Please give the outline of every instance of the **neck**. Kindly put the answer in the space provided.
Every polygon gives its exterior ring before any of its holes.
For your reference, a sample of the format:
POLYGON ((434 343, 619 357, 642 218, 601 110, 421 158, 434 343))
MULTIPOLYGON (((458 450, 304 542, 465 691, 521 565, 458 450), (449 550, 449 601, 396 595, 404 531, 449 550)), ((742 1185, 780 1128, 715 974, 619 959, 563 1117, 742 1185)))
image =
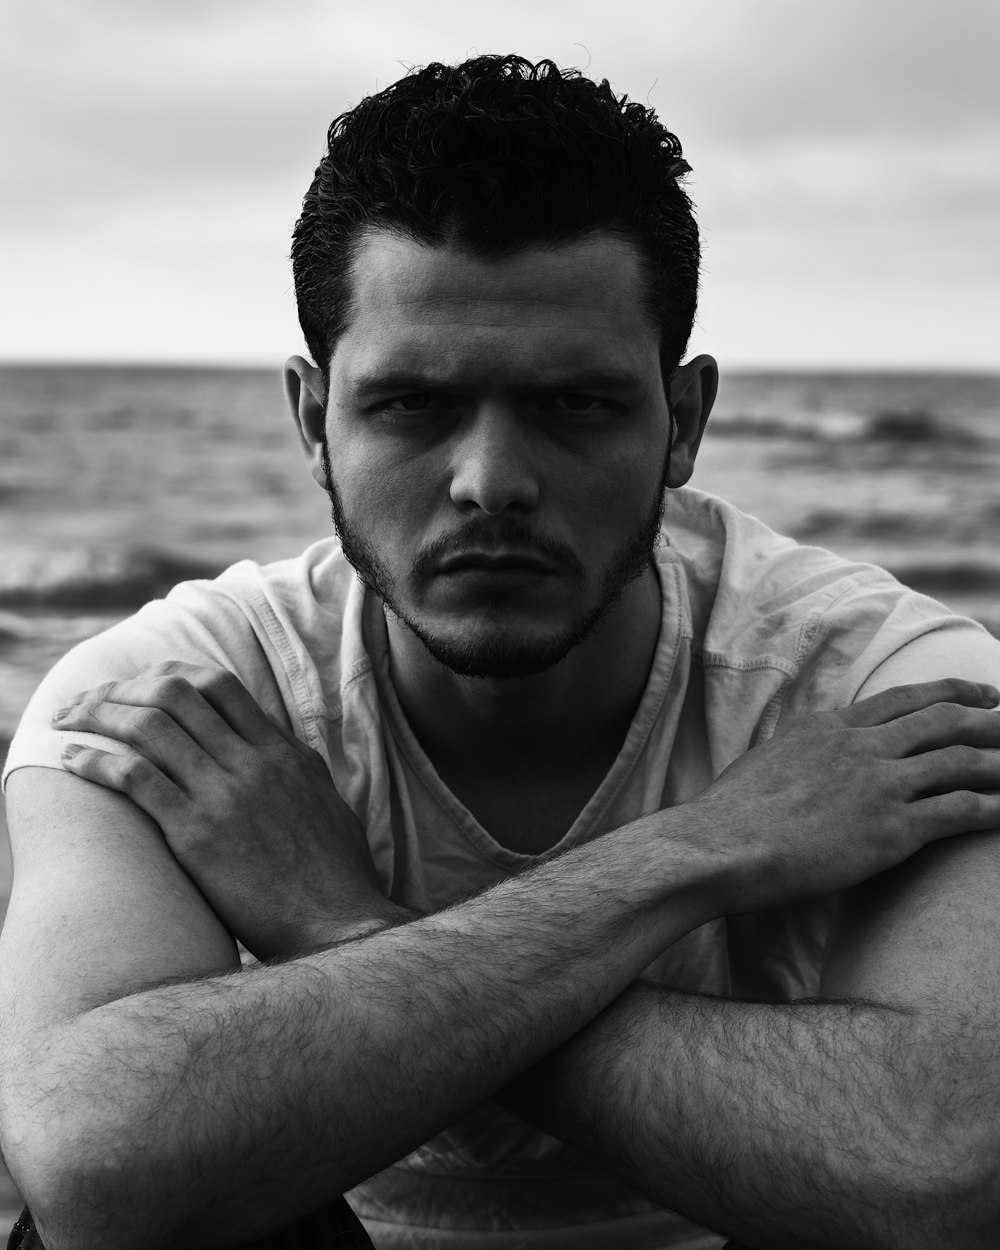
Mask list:
POLYGON ((435 660, 411 631, 393 616, 387 616, 390 670, 397 697, 421 746, 440 772, 460 771, 475 775, 487 768, 501 774, 515 767, 520 771, 561 770, 580 761, 592 762, 618 753, 643 693, 657 642, 661 613, 660 587, 652 567, 631 585, 599 625, 557 665, 533 677, 513 679, 475 679, 458 676, 435 660))

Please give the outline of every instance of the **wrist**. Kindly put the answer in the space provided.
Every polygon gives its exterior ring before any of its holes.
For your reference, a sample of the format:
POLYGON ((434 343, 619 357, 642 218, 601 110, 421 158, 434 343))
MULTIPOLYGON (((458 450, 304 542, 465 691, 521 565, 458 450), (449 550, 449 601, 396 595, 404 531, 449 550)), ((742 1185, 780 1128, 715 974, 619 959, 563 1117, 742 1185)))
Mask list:
POLYGON ((638 823, 652 831, 658 844, 656 849, 657 875, 668 890, 668 901, 675 907, 681 905, 692 919, 691 928, 739 909, 737 905, 750 866, 741 846, 719 837, 718 823, 710 809, 697 799, 642 817, 638 823))
POLYGON ((356 910, 334 914, 330 911, 309 915, 299 914, 270 933, 266 953, 260 958, 285 959, 301 956, 344 943, 358 940, 419 918, 420 913, 396 904, 385 898, 380 897, 364 910, 356 910))

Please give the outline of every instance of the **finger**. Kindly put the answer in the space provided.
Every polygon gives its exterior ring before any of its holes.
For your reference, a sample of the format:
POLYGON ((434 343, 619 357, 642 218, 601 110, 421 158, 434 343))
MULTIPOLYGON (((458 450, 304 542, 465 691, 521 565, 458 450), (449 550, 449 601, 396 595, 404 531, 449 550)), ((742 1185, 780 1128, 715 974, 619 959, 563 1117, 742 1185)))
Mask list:
POLYGON ((923 753, 901 762, 899 766, 903 770, 910 793, 916 799, 963 790, 986 790, 1000 786, 1000 750, 975 748, 970 746, 957 745, 923 753))
POLYGON ((161 665, 144 670, 134 677, 104 684, 76 695, 56 715, 61 727, 76 709, 115 703, 135 708, 158 708, 169 715, 199 744, 204 745, 206 739, 212 741, 228 726, 211 705, 182 676, 171 676, 161 671, 161 665))
POLYGON ((974 748, 1000 748, 1000 715, 996 710, 963 706, 955 703, 939 703, 905 716, 879 728, 877 732, 887 752, 899 758, 914 756, 953 746, 966 746, 974 748))
POLYGON ((212 763, 210 757, 169 714, 157 707, 100 701, 79 703, 59 713, 53 722, 59 730, 101 734, 132 747, 178 785, 185 785, 184 779, 200 776, 212 763))
POLYGON ((837 711, 837 716, 850 727, 872 727, 882 725, 939 703, 945 702, 980 708, 994 707, 1000 699, 1000 693, 992 686, 955 678, 948 678, 930 682, 897 686, 837 711))
POLYGON ((62 763, 67 771, 109 789, 126 795, 160 825, 186 800, 180 790, 152 763, 140 755, 118 755, 80 744, 68 744, 62 754, 62 763))
POLYGON ((166 678, 175 677, 186 681, 216 713, 238 734, 246 741, 254 745, 272 745, 278 740, 297 743, 297 738, 263 711, 237 675, 219 666, 196 665, 180 660, 173 660, 157 666, 152 672, 166 678))
POLYGON ((908 810, 919 823, 924 843, 967 833, 1000 830, 1000 793, 985 793, 972 790, 959 790, 918 800, 910 804, 908 810))
POLYGON ((258 708, 255 721, 237 717, 227 718, 192 681, 193 676, 207 691, 229 685, 222 678, 229 678, 256 709, 249 695, 238 679, 222 670, 183 665, 184 673, 177 671, 180 661, 151 667, 133 678, 107 684, 79 696, 58 714, 60 728, 67 727, 78 709, 116 703, 133 708, 158 709, 170 717, 206 755, 221 761, 228 760, 249 741, 259 745, 272 744, 281 739, 274 726, 258 708), (249 726, 254 736, 249 739, 244 731, 249 726))

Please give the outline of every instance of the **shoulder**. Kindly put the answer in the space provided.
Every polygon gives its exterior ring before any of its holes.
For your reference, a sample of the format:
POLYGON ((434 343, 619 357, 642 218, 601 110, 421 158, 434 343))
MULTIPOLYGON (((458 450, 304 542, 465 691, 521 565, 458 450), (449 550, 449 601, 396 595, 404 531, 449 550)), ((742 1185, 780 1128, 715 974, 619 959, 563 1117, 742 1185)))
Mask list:
POLYGON ((734 668, 770 667, 784 675, 786 712, 845 705, 872 691, 876 673, 884 685, 926 680, 943 675, 965 675, 964 654, 981 681, 996 671, 1000 645, 980 624, 955 614, 942 604, 903 585, 887 571, 875 565, 848 560, 822 548, 799 544, 712 495, 686 488, 673 493, 666 513, 667 559, 677 565, 690 601, 692 645, 711 664, 734 668))
POLYGON ((723 500, 686 487, 671 495, 666 515, 667 559, 679 567, 691 604, 691 627, 696 647, 748 660, 770 655, 793 663, 808 635, 838 602, 848 599, 869 604, 902 588, 889 573, 877 566, 846 560, 823 548, 803 545, 770 529, 767 525, 723 500))
POLYGON ((311 545, 297 557, 265 564, 246 559, 231 566, 215 578, 183 582, 171 590, 164 600, 146 606, 151 609, 162 603, 166 610, 180 611, 199 621, 206 630, 227 635, 231 629, 262 628, 265 633, 273 632, 274 621, 280 621, 284 628, 304 637, 342 621, 355 578, 336 538, 327 538, 311 545))
MULTIPOLYGON (((223 667, 237 675, 263 709, 294 731, 301 730, 296 721, 315 719, 315 690, 302 674, 317 633, 337 655, 340 629, 353 575, 334 539, 315 544, 295 559, 262 565, 248 560, 233 565, 215 578, 186 581, 173 588, 165 598, 152 601, 130 617, 74 647, 48 672, 29 703, 9 749, 3 780, 16 768, 30 763, 57 768, 64 737, 50 728, 51 715, 79 692, 107 682, 126 679, 157 663, 172 659, 223 667)), ((102 740, 104 749, 116 749, 115 744, 102 740)), ((308 731, 302 735, 309 741, 315 734, 308 731)))

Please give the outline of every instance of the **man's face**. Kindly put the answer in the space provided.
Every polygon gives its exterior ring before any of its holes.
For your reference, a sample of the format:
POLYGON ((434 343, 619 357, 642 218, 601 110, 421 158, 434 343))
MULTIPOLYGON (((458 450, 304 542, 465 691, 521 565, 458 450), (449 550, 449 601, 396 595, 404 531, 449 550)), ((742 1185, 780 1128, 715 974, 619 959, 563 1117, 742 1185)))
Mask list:
POLYGON ((354 315, 331 358, 327 414, 328 488, 345 553, 363 579, 441 663, 466 676, 501 678, 537 674, 561 660, 617 602, 626 586, 646 569, 661 518, 670 417, 660 372, 657 331, 643 311, 637 255, 630 244, 600 235, 551 251, 529 249, 501 262, 483 263, 452 247, 431 248, 381 232, 366 237, 353 266, 354 315))

